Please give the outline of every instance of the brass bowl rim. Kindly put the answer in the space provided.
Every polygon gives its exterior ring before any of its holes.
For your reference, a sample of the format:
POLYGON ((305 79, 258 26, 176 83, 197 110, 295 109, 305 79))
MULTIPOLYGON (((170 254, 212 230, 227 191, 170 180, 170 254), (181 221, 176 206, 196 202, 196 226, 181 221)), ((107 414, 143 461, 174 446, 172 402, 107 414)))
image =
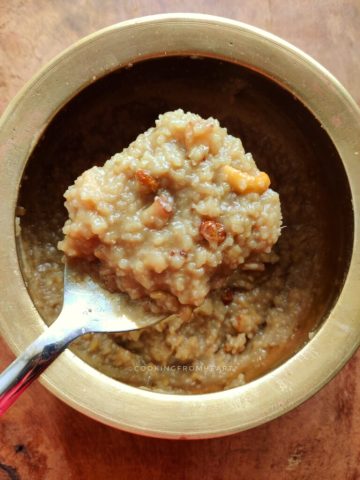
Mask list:
POLYGON ((0 287, 4 301, 0 304, 0 331, 16 355, 46 328, 32 303, 25 286, 18 262, 15 239, 14 213, 22 172, 32 150, 48 124, 60 108, 81 89, 100 77, 135 60, 167 54, 194 54, 217 57, 245 65, 271 78, 293 93, 319 120, 338 150, 347 174, 351 191, 354 216, 354 243, 351 261, 345 283, 336 304, 314 337, 296 354, 275 370, 244 386, 216 393, 184 396, 153 392, 129 386, 114 380, 92 368, 67 350, 41 378, 42 384, 58 397, 79 411, 108 425, 144 435, 167 438, 208 438, 226 435, 257 426, 283 414, 303 402, 321 388, 338 372, 360 344, 360 248, 359 235, 360 187, 360 110, 342 85, 320 64, 291 44, 265 31, 237 21, 208 15, 183 13, 157 15, 133 19, 105 28, 82 39, 61 53, 39 71, 12 100, 0 120, 0 189, 8 200, 0 205, 0 227, 2 234, 0 241, 0 287), (96 60, 94 52, 111 43, 113 50, 106 49, 96 60), (89 64, 76 64, 79 55, 92 60, 89 64), (125 54, 115 45, 122 40, 125 54), (57 78, 69 80, 60 83, 57 78))

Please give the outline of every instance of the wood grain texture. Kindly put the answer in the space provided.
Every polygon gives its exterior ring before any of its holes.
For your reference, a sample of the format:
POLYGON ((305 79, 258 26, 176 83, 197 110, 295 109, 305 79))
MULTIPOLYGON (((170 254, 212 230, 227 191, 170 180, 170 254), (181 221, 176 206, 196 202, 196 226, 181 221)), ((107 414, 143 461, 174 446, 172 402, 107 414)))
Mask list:
MULTIPOLYGON (((225 480, 319 479, 360 480, 360 389, 359 385, 360 355, 356 355, 330 384, 314 397, 292 412, 268 424, 244 433, 222 439, 186 442, 151 439, 128 434, 106 427, 79 414, 52 396, 39 383, 35 384, 0 422, 0 480, 49 480, 134 479, 198 479, 225 480)), ((198 12, 221 15, 244 21, 278 34, 312 55, 337 76, 360 103, 360 85, 357 74, 358 68, 360 36, 360 0, 354 0, 161 0, 0 0, 0 112, 19 89, 37 70, 56 54, 83 36, 112 23, 137 16, 167 12, 198 12)), ((0 369, 14 358, 4 343, 0 342, 0 369)))

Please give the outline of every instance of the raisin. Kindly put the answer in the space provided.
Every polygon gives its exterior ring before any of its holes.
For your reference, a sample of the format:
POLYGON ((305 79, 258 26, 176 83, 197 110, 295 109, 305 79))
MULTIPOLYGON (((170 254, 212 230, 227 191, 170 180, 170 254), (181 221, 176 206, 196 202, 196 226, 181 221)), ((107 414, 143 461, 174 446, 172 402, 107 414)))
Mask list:
POLYGON ((137 170, 135 174, 137 181, 146 187, 151 191, 155 193, 159 188, 159 182, 151 176, 151 174, 145 170, 137 170))
POLYGON ((211 220, 207 220, 201 222, 200 229, 200 234, 210 243, 214 243, 218 245, 224 242, 226 236, 226 232, 224 227, 221 223, 211 220))
POLYGON ((228 288, 224 289, 221 295, 221 298, 224 305, 229 305, 233 300, 234 295, 232 290, 231 288, 228 288))

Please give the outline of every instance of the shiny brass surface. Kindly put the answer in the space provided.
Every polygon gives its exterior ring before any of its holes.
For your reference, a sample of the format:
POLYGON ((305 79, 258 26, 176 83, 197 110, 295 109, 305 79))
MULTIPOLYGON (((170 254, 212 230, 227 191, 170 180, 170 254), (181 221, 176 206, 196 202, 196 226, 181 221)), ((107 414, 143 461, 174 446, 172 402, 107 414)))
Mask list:
POLYGON ((360 245, 359 238, 360 184, 360 110, 343 87, 321 66, 301 51, 269 33, 231 20, 203 15, 171 14, 133 20, 109 27, 82 40, 57 57, 34 77, 12 101, 0 121, 0 190, 4 200, 0 206, 0 289, 1 293, 0 322, 1 332, 14 352, 18 354, 47 328, 31 302, 22 277, 16 252, 14 214, 18 191, 23 171, 30 154, 44 130, 56 113, 78 92, 97 79, 116 69, 144 58, 176 54, 190 54, 216 57, 246 65, 282 85, 303 103, 321 123, 339 152, 350 184, 354 217, 354 246, 346 280, 336 304, 319 330, 304 348, 278 368, 247 385, 222 392, 189 396, 162 394, 131 387, 116 381, 93 369, 69 351, 65 352, 41 379, 42 383, 57 396, 78 410, 109 425, 146 435, 170 438, 205 438, 225 435, 256 426, 280 415, 293 408, 313 394, 329 381, 351 356, 360 343, 360 245))

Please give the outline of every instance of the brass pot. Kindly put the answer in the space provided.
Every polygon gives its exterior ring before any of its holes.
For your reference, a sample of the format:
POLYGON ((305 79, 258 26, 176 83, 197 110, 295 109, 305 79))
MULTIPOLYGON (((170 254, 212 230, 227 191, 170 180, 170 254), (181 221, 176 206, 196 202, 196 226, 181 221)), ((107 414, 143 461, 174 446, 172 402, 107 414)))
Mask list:
POLYGON ((353 248, 345 282, 333 308, 315 335, 299 352, 273 371, 244 386, 217 393, 184 396, 157 393, 132 387, 116 381, 95 370, 69 351, 65 352, 41 378, 42 384, 69 405, 91 417, 115 427, 145 435, 169 438, 208 438, 234 433, 266 422, 290 410, 311 396, 329 381, 353 354, 360 342, 360 264, 359 220, 360 200, 360 111, 345 89, 321 66, 305 54, 281 39, 253 27, 223 18, 194 14, 171 14, 141 18, 121 23, 95 33, 73 45, 46 66, 29 82, 9 105, 0 122, 0 190, 4 200, 0 206, 0 249, 1 332, 14 353, 19 353, 46 328, 29 297, 19 266, 15 235, 14 215, 21 178, 28 159, 38 140, 53 117, 74 95, 97 79, 125 65, 147 58, 182 54, 214 57, 244 65, 275 81, 289 91, 307 107, 322 125, 339 153, 350 186, 352 206, 348 204, 354 224, 353 248))

